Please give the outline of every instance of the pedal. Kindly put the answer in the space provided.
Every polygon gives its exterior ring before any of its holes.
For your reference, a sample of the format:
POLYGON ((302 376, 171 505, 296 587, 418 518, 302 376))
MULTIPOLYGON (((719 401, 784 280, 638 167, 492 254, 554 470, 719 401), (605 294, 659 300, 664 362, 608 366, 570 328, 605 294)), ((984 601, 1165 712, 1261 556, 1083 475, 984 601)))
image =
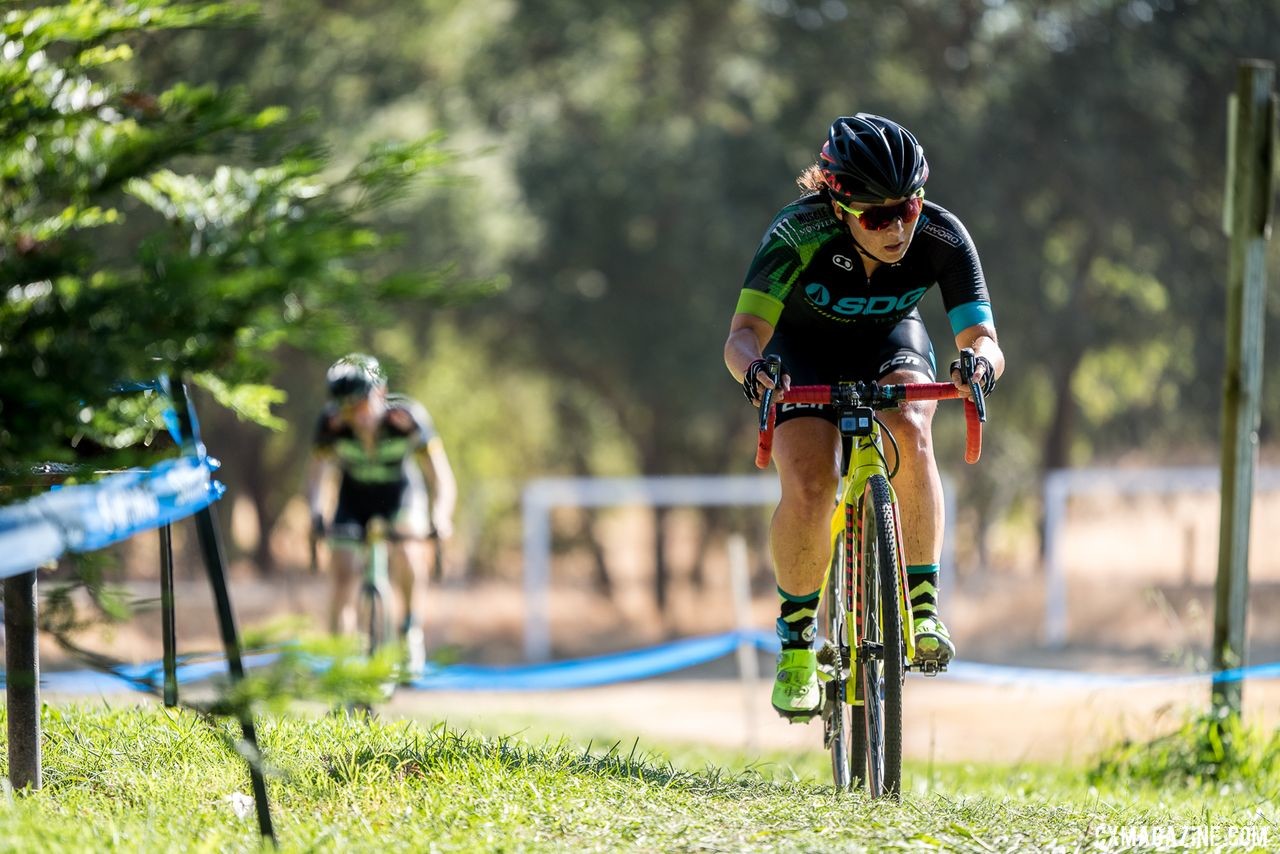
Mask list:
POLYGON ((784 718, 793 724, 808 724, 812 719, 821 715, 821 707, 817 707, 812 710, 786 711, 774 707, 779 716, 784 718))
POLYGON ((934 660, 925 660, 909 666, 908 670, 914 670, 928 677, 934 677, 947 670, 947 665, 934 660))

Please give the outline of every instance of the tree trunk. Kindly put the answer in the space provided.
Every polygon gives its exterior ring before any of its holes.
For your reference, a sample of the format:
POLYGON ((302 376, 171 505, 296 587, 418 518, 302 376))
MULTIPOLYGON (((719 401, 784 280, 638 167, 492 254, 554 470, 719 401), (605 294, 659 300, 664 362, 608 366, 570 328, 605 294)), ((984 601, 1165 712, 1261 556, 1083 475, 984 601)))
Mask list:
POLYGON ((598 590, 605 596, 612 599, 613 595, 613 588, 607 566, 605 551, 596 533, 597 511, 588 508, 583 511, 581 533, 593 559, 594 582, 598 590))

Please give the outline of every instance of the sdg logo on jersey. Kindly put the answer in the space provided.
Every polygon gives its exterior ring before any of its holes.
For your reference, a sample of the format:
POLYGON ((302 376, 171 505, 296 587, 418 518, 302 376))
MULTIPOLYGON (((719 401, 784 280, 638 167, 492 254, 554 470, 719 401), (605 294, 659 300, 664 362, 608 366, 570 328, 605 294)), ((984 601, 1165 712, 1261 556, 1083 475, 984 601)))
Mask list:
POLYGON ((888 295, 880 295, 869 297, 845 297, 832 303, 831 295, 828 289, 819 283, 812 283, 805 287, 806 300, 813 306, 844 317, 869 316, 883 316, 907 311, 917 303, 928 289, 920 288, 909 291, 900 296, 888 295))

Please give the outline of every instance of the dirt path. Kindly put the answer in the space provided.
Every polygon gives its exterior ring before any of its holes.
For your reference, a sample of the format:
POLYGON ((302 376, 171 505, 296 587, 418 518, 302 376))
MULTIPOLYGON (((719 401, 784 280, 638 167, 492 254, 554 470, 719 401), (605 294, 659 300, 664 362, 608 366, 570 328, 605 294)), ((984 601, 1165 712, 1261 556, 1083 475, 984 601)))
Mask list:
MULTIPOLYGON (((1204 686, 1137 686, 1100 688, 980 685, 940 679, 909 679, 905 698, 908 720, 904 750, 909 759, 948 761, 1084 763, 1100 749, 1126 738, 1144 739, 1177 727, 1184 709, 1198 708, 1208 701, 1204 686)), ((749 703, 739 680, 721 679, 654 680, 599 688, 551 692, 401 692, 385 713, 479 727, 486 731, 513 732, 520 720, 538 721, 541 729, 561 721, 568 732, 586 732, 624 741, 706 744, 733 749, 803 751, 820 749, 820 725, 794 726, 777 717, 768 705, 768 682, 759 685, 749 703)), ((1280 682, 1249 683, 1245 692, 1247 721, 1275 727, 1280 707, 1280 682)))

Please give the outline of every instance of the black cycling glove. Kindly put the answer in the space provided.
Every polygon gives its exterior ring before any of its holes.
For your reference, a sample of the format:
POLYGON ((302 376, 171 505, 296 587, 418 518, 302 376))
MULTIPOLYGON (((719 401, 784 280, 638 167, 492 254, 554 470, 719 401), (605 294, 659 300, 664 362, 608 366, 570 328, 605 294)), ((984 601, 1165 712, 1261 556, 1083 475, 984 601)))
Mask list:
MULTIPOLYGON (((984 376, 981 387, 984 397, 990 394, 996 386, 996 377, 992 364, 987 357, 980 355, 973 356, 975 372, 979 364, 984 365, 984 376)), ((951 363, 950 371, 961 373, 962 382, 971 382, 971 377, 965 377, 961 368, 961 360, 957 359, 951 363)))
MULTIPOLYGON (((753 361, 746 370, 742 384, 744 395, 749 402, 756 403, 761 401, 763 392, 757 378, 761 372, 769 373, 769 361, 762 357, 753 361)), ((778 362, 778 371, 776 379, 782 376, 781 364, 778 362)))

